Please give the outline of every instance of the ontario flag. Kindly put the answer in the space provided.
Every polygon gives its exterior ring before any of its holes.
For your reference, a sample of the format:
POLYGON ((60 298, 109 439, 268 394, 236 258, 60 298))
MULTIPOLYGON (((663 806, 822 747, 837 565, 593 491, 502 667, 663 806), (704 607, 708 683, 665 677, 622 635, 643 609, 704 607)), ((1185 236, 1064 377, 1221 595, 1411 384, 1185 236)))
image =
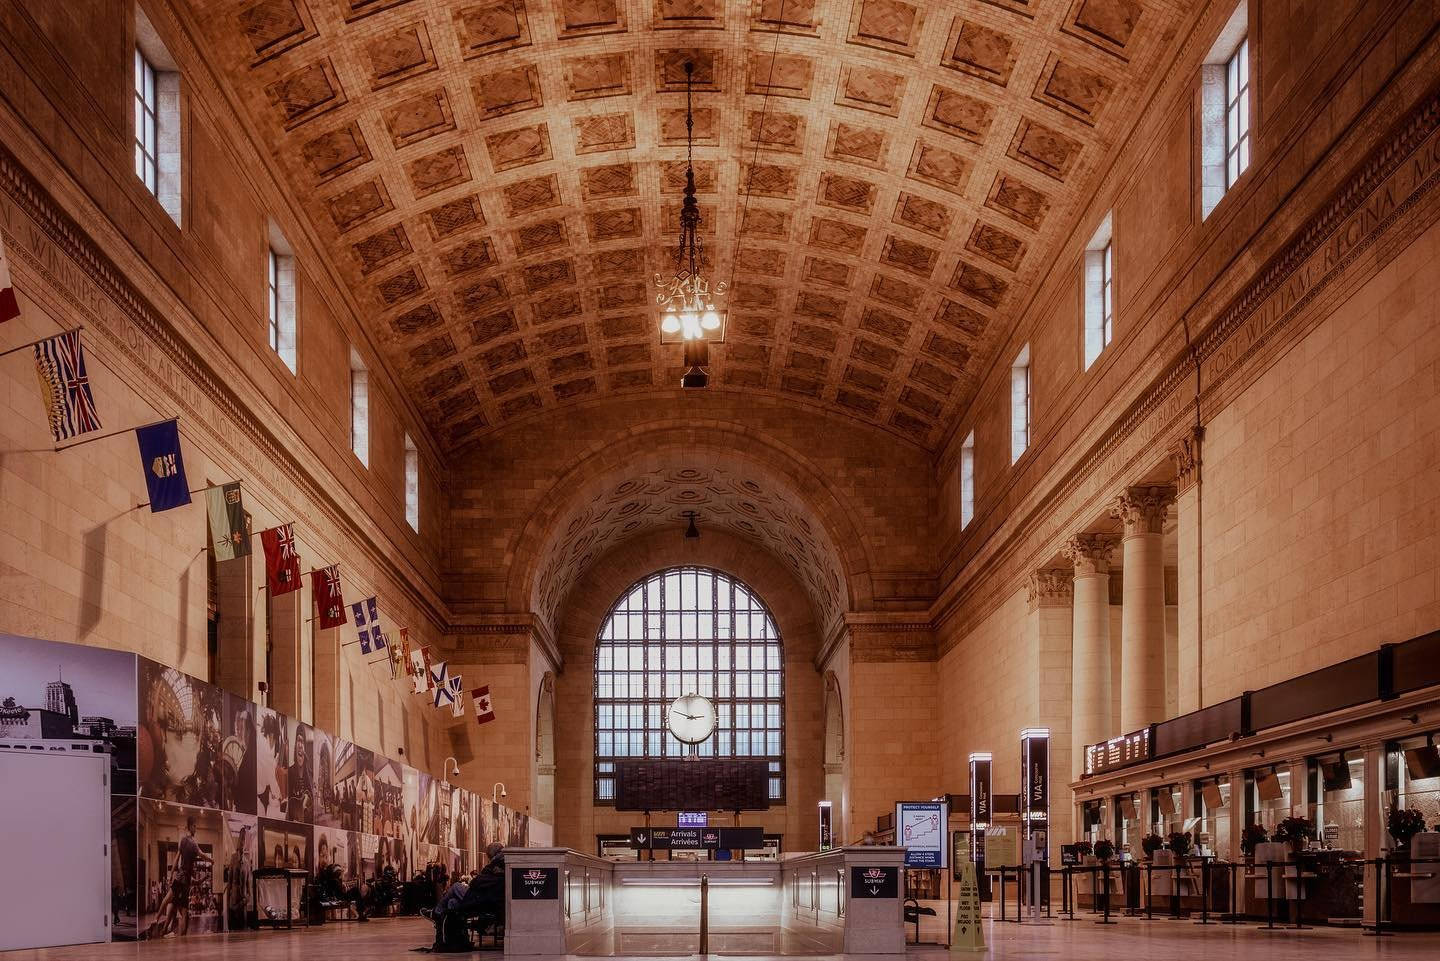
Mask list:
POLYGON ((347 619, 342 594, 338 565, 332 565, 312 572, 312 592, 317 608, 317 619, 321 629, 331 629, 347 623, 347 619))
POLYGON ((0 238, 0 322, 7 321, 19 316, 20 312, 16 295, 12 283, 3 238, 0 238))
POLYGON ((471 691, 477 723, 482 725, 496 719, 488 686, 482 686, 471 691))
POLYGON ((301 585, 300 561, 293 533, 293 523, 289 523, 262 531, 261 535, 266 564, 267 585, 272 597, 298 590, 301 585))
POLYGON ((101 425, 88 377, 79 329, 74 329, 34 344, 35 366, 47 407, 49 426, 56 444, 69 438, 100 429, 101 425))

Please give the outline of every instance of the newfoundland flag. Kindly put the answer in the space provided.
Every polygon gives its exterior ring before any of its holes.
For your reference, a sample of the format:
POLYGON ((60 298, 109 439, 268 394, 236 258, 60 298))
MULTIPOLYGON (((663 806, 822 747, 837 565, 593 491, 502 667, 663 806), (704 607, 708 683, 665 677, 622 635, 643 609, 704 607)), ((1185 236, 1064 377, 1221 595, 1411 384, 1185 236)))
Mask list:
POLYGON ((180 446, 177 419, 166 421, 137 428, 136 433, 140 455, 150 498, 150 509, 153 514, 191 503, 180 446))
POLYGON ((266 564, 267 585, 272 596, 277 596, 300 589, 301 585, 300 561, 293 534, 293 524, 287 523, 274 528, 262 531, 261 535, 266 564))

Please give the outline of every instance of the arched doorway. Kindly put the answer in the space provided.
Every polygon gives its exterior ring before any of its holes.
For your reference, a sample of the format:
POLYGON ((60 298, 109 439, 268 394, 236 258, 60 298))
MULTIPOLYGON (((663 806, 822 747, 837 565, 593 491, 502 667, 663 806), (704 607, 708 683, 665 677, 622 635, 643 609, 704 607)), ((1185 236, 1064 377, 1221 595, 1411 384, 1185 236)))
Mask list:
POLYGON ((849 840, 846 818, 847 807, 845 793, 845 780, 844 767, 846 746, 842 695, 838 678, 832 671, 825 676, 824 697, 824 728, 823 751, 824 779, 824 798, 831 802, 834 843, 843 844, 849 840))
POLYGON ((541 681, 537 698, 535 725, 535 779, 531 812, 533 817, 553 826, 555 815, 555 682, 553 673, 547 671, 541 681))

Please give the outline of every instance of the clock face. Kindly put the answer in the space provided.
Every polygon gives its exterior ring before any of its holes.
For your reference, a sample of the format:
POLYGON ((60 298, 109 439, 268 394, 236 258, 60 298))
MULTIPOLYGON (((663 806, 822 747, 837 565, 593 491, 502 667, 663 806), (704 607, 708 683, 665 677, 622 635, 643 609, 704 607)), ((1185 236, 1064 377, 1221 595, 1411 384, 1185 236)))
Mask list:
POLYGON ((678 698, 668 707, 667 720, 670 731, 681 742, 689 744, 698 744, 711 736, 716 728, 717 718, 715 706, 709 699, 697 694, 689 694, 678 698))

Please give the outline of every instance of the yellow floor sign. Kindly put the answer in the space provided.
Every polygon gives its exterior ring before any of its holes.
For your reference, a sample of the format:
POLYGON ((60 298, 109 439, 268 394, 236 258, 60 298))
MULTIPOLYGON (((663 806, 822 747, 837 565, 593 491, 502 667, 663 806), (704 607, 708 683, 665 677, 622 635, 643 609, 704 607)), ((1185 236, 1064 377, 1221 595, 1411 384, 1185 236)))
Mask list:
POLYGON ((982 952, 986 949, 981 919, 981 912, 978 885, 974 864, 967 859, 963 864, 958 894, 957 912, 951 946, 952 953, 982 952))

